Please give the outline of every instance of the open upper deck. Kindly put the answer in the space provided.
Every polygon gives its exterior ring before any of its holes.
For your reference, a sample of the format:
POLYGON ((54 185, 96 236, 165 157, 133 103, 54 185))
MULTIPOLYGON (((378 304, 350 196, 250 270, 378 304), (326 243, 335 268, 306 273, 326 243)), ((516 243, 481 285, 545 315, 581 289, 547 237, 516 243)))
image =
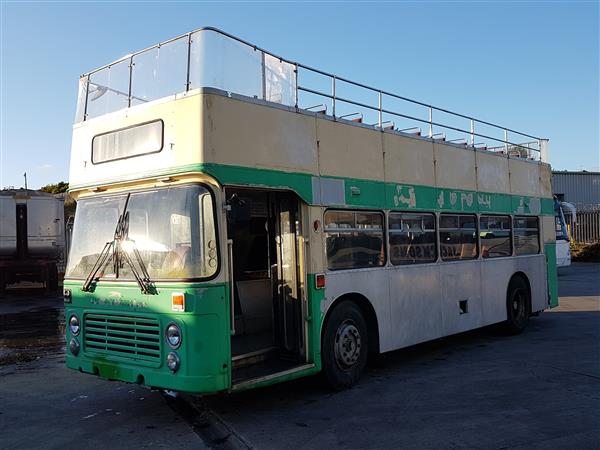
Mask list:
MULTIPOLYGON (((80 120, 74 127, 70 182, 72 189, 77 190, 148 178, 159 179, 189 172, 204 172, 222 184, 255 185, 294 190, 309 204, 471 211, 538 213, 549 203, 551 209, 550 168, 533 157, 540 141, 529 147, 506 140, 497 151, 470 144, 479 134, 468 129, 466 142, 451 142, 435 135, 440 125, 435 121, 424 122, 430 130, 425 135, 386 124, 391 113, 381 106, 370 110, 364 102, 349 102, 348 96, 337 97, 340 79, 332 78, 336 93, 330 97, 336 116, 319 109, 300 107, 302 95, 317 95, 297 83, 301 65, 287 62, 209 28, 170 42, 183 46, 189 61, 179 79, 184 81, 184 91, 169 96, 165 91, 139 90, 134 87, 143 78, 135 72, 143 66, 135 54, 84 76, 80 100, 87 97, 80 120), (114 67, 126 63, 129 72, 126 91, 119 90, 111 73, 114 67), (344 106, 363 107, 362 121, 342 114, 344 106), (222 56, 236 52, 246 55, 241 64, 222 56), (375 115, 376 123, 369 123, 369 112, 375 115), (196 79, 194 69, 205 74, 196 79), (191 61, 205 62, 201 68, 191 61), (124 154, 115 153, 116 148, 124 150, 124 154), (108 86, 98 81, 103 76, 108 86), (231 83, 239 83, 234 91, 231 83)), ((159 66, 165 48, 172 44, 168 43, 145 51, 154 53, 151 86, 159 86, 166 75, 159 66)), ((376 91, 379 102, 392 95, 376 91)), ((476 119, 460 116, 475 128, 476 119)), ((170 74, 174 64, 167 64, 165 71, 170 74)), ((449 127, 453 131, 459 133, 460 127, 449 127)))
POLYGON ((345 118, 380 129, 393 130, 480 149, 548 162, 547 140, 486 121, 438 107, 360 83, 277 56, 257 46, 215 28, 206 27, 131 54, 81 76, 75 123, 81 122, 109 113, 199 88, 210 87, 232 93, 308 111, 315 111, 336 118, 345 118))

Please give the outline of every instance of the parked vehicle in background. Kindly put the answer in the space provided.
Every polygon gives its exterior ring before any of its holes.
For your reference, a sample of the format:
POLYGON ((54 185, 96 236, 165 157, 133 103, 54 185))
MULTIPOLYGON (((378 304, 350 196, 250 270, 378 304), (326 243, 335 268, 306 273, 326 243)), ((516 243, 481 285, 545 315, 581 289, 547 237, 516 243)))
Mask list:
POLYGON ((43 287, 48 291, 57 291, 59 278, 58 267, 65 260, 64 209, 64 201, 62 197, 38 191, 25 189, 0 190, 0 294, 4 293, 7 288, 23 286, 43 287))
POLYGON ((554 199, 555 221, 556 239, 556 252, 557 268, 567 267, 571 265, 571 255, 570 242, 571 238, 565 217, 564 211, 567 210, 570 217, 569 223, 573 226, 576 222, 576 209, 574 205, 568 202, 560 201, 555 196, 554 199))
POLYGON ((207 27, 134 54, 82 76, 71 155, 70 194, 78 200, 65 283, 67 330, 67 367, 87 373, 159 388, 201 393, 252 388, 324 371, 332 387, 347 388, 358 380, 370 354, 385 352, 502 321, 514 334, 526 328, 530 315, 557 305, 556 259, 553 203, 545 140, 391 94, 284 59, 216 29, 207 27), (401 104, 423 109, 424 120, 398 112, 401 104), (333 92, 324 92, 309 84, 311 77, 321 76, 333 92), (429 132, 394 124, 409 119, 422 122, 429 132), (462 132, 462 139, 448 140, 438 129, 462 132), (432 115, 453 115, 453 125, 441 125, 432 115), (476 144, 475 137, 501 142, 499 148, 476 144), (324 104, 314 104, 315 95, 332 106, 330 115, 324 104), (477 134, 483 125, 497 134, 477 134), (517 139, 534 140, 518 145, 517 139))

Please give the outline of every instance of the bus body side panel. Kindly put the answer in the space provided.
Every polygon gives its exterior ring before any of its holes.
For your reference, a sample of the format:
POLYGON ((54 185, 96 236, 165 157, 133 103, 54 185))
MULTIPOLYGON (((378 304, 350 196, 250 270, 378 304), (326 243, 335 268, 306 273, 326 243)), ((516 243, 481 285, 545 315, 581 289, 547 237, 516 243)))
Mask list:
POLYGON ((389 351, 395 348, 392 341, 390 305, 389 296, 388 271, 381 267, 370 269, 357 269, 346 271, 331 271, 327 273, 327 279, 325 299, 323 307, 326 313, 334 302, 340 297, 346 294, 357 293, 367 298, 374 308, 378 323, 380 347, 381 352, 389 351))
POLYGON ((441 295, 442 301, 443 329, 443 335, 449 335, 473 329, 481 326, 482 320, 481 277, 481 265, 479 260, 448 262, 440 264, 441 295), (466 310, 462 311, 460 302, 466 302, 466 310))
POLYGON ((534 312, 542 311, 548 307, 548 291, 546 281, 546 257, 542 254, 517 257, 515 261, 516 265, 516 270, 525 273, 527 276, 530 284, 531 292, 531 311, 534 312))
POLYGON ((540 311, 547 307, 547 291, 545 287, 545 261, 543 255, 530 255, 511 258, 494 258, 484 259, 482 263, 482 272, 483 316, 483 326, 500 322, 506 320, 507 316, 506 300, 508 285, 512 276, 517 272, 523 272, 528 278, 531 288, 532 312, 540 311))
POLYGON ((548 288, 547 286, 548 294, 548 304, 550 308, 553 308, 559 306, 558 291, 557 269, 556 252, 556 243, 551 242, 544 245, 546 260, 547 278, 548 288))
POLYGON ((558 295, 557 264, 556 222, 555 221, 554 211, 552 208, 552 216, 548 213, 541 218, 543 247, 546 259, 546 276, 547 286, 546 290, 547 294, 547 300, 546 305, 552 308, 559 305, 558 295))
POLYGON ((442 303, 440 293, 440 269, 438 263, 425 264, 398 266, 390 266, 387 271, 389 277, 392 330, 392 340, 393 348, 400 348, 438 338, 443 334, 442 322, 442 303))

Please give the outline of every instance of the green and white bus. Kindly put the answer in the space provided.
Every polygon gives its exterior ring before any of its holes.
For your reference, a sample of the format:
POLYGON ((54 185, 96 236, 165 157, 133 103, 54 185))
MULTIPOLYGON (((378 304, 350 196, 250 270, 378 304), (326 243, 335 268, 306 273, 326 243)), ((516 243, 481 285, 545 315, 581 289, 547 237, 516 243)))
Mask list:
POLYGON ((72 369, 106 378, 171 390, 198 393, 243 390, 322 372, 335 389, 347 388, 358 380, 369 356, 495 323, 504 323, 513 333, 523 330, 531 315, 557 305, 554 211, 546 140, 345 79, 286 59, 214 28, 204 28, 130 55, 82 76, 72 144, 70 184, 77 208, 65 282, 67 365, 72 369))

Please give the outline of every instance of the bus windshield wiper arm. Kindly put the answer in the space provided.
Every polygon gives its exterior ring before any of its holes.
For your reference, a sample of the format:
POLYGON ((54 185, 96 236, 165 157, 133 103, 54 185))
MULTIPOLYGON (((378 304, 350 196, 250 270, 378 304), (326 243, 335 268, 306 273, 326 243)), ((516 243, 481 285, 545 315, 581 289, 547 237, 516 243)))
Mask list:
POLYGON ((146 267, 134 241, 128 239, 129 218, 129 214, 127 210, 131 193, 127 194, 122 214, 119 217, 115 230, 113 241, 107 242, 87 277, 82 288, 83 291, 90 291, 92 283, 96 280, 98 272, 106 266, 112 257, 114 268, 114 273, 118 279, 119 270, 124 260, 130 267, 133 275, 144 294, 154 294, 156 293, 146 267), (127 251, 122 248, 122 242, 127 242, 132 244, 134 255, 140 269, 139 272, 127 251))
POLYGON ((135 258, 139 267, 139 272, 127 250, 121 250, 121 254, 124 260, 129 266, 133 275, 141 289, 142 293, 147 294, 157 294, 144 262, 136 246, 135 241, 127 239, 119 242, 119 247, 124 241, 131 245, 135 258))
POLYGON ((114 247, 114 241, 112 242, 107 242, 104 247, 95 263, 87 277, 83 285, 82 290, 88 292, 91 290, 91 286, 101 268, 104 268, 107 264, 109 260, 113 255, 111 251, 114 247))
POLYGON ((141 289, 142 293, 147 294, 156 294, 155 290, 146 267, 134 241, 128 238, 129 226, 129 212, 127 211, 130 195, 129 193, 126 200, 123 212, 117 225, 114 237, 114 252, 116 257, 114 258, 115 266, 115 271, 118 279, 118 272, 120 267, 122 267, 122 261, 125 261, 129 266, 133 275, 141 289), (127 250, 123 249, 123 242, 130 244, 139 267, 139 272, 127 250))
POLYGON ((98 258, 94 264, 83 285, 81 290, 88 292, 91 290, 91 285, 96 279, 98 272, 106 266, 111 256, 112 257, 115 273, 118 277, 118 271, 119 261, 118 254, 119 247, 117 243, 124 232, 124 228, 126 223, 127 211, 128 204, 130 197, 130 193, 128 193, 122 214, 119 216, 112 241, 106 243, 98 258))

